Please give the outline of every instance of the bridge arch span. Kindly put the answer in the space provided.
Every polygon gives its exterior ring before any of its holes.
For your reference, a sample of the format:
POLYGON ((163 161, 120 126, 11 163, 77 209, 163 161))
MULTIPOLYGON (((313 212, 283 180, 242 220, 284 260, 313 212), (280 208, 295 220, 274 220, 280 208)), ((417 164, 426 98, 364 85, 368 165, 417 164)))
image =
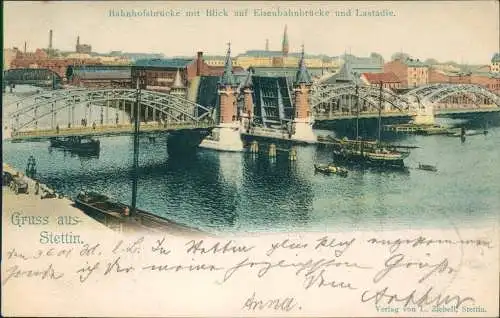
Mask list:
MULTIPOLYGON (((29 99, 23 99, 22 107, 9 114, 11 122, 11 126, 17 131, 24 129, 44 118, 57 115, 57 113, 68 109, 68 112, 75 107, 91 105, 99 107, 108 107, 114 109, 118 107, 111 107, 108 102, 113 102, 122 101, 129 102, 131 111, 137 97, 137 91, 132 89, 96 89, 94 90, 76 90, 66 91, 62 95, 60 92, 51 94, 46 93, 33 96, 29 99)), ((190 122, 194 123, 202 121, 214 122, 213 115, 213 109, 197 104, 178 96, 150 91, 141 91, 140 98, 140 105, 146 113, 149 110, 165 117, 164 118, 178 122, 190 122)))

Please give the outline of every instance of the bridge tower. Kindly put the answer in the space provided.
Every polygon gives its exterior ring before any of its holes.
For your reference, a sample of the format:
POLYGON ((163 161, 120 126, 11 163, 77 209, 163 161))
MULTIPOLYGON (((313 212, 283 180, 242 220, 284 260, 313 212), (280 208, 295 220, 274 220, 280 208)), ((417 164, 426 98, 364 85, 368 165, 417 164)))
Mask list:
POLYGON ((304 57, 304 46, 302 46, 302 52, 299 64, 299 69, 297 72, 294 85, 295 101, 294 110, 295 110, 293 123, 292 124, 291 139, 312 143, 318 140, 313 131, 314 120, 312 114, 309 99, 309 95, 312 83, 311 77, 306 68, 304 57))
POLYGON ((233 74, 230 45, 228 42, 228 49, 225 61, 224 72, 218 86, 219 104, 219 124, 212 130, 212 134, 203 140, 199 147, 214 149, 224 151, 243 151, 243 142, 242 142, 239 129, 240 125, 236 117, 237 111, 236 96, 237 90, 237 84, 233 74))
POLYGON ((423 125, 434 125, 435 123, 434 111, 433 107, 431 103, 425 103, 421 104, 419 100, 417 109, 412 118, 414 124, 423 125))
POLYGON ((253 99, 252 80, 253 70, 249 68, 248 74, 243 86, 244 102, 244 106, 243 110, 241 114, 242 119, 242 123, 241 130, 248 132, 251 127, 253 119, 253 107, 254 109, 253 99))

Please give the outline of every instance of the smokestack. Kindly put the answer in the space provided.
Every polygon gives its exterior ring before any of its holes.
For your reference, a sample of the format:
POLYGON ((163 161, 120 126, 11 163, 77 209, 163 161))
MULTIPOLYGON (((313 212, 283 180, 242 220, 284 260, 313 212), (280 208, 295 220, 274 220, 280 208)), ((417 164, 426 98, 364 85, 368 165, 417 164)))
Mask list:
POLYGON ((27 43, 25 40, 24 45, 24 54, 26 54, 27 50, 27 43))
POLYGON ((77 36, 77 46, 81 45, 80 44, 80 38, 81 37, 77 36))
POLYGON ((53 30, 50 30, 49 33, 49 47, 50 51, 52 49, 53 39, 53 30))
POLYGON ((266 43, 265 48, 266 51, 269 51, 269 41, 270 40, 266 39, 266 43))
POLYGON ((196 76, 200 76, 202 72, 203 62, 203 53, 204 52, 200 51, 198 53, 197 51, 196 70, 196 76))

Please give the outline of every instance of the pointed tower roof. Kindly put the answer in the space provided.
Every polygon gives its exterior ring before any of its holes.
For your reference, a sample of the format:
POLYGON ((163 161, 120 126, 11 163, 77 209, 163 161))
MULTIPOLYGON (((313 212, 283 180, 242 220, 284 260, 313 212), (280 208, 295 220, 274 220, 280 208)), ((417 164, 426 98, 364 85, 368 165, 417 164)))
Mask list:
POLYGON ((177 70, 174 81, 172 88, 184 88, 184 85, 183 85, 179 69, 177 69, 177 70))
POLYGON ((287 31, 287 25, 285 25, 285 27, 282 42, 282 52, 284 53, 288 53, 289 47, 287 31))
POLYGON ((232 62, 231 55, 230 43, 228 43, 228 49, 227 54, 225 59, 224 72, 221 79, 221 84, 224 85, 235 85, 236 82, 234 77, 233 74, 232 62))
POLYGON ((305 63, 304 54, 304 45, 302 45, 302 51, 300 60, 299 65, 299 69, 296 74, 295 84, 302 84, 300 83, 311 84, 312 82, 311 77, 307 70, 305 63))
POLYGON ((252 87, 253 85, 253 83, 252 78, 255 71, 251 66, 248 70, 246 79, 245 80, 243 84, 244 89, 245 88, 252 87))

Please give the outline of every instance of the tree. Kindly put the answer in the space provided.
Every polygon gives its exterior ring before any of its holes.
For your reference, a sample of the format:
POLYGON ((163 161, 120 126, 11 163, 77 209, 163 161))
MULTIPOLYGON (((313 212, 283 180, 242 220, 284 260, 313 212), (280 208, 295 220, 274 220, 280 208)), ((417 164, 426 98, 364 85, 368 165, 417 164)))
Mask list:
POLYGON ((381 54, 374 52, 373 51, 370 55, 370 56, 372 59, 376 59, 382 63, 382 64, 384 63, 384 59, 381 54))
POLYGON ((429 59, 426 59, 424 63, 428 65, 436 65, 440 63, 435 59, 433 58, 427 58, 429 59))
POLYGON ((401 52, 396 52, 398 53, 394 53, 391 58, 392 61, 397 60, 399 59, 404 60, 410 57, 409 54, 401 52))

